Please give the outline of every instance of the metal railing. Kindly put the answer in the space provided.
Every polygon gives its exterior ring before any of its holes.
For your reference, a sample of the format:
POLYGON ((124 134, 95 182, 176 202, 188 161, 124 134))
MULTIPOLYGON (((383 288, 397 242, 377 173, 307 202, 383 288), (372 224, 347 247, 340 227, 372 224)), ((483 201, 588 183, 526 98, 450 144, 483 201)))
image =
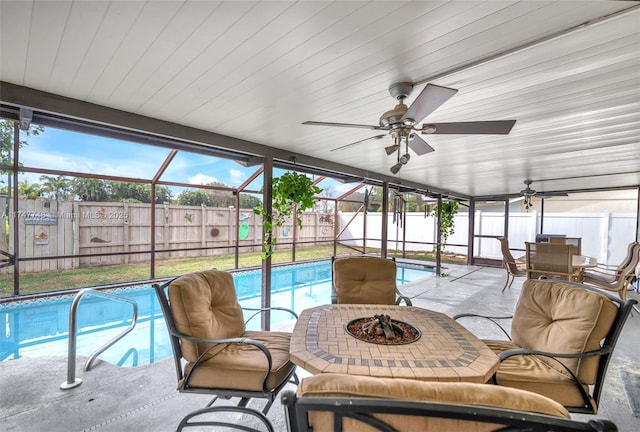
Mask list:
POLYGON ((132 366, 137 366, 138 364, 138 352, 136 348, 130 348, 122 357, 117 363, 117 366, 122 366, 131 356, 132 362, 132 366))
POLYGON ((133 300, 112 294, 94 290, 89 287, 78 292, 74 298, 69 313, 69 336, 68 353, 67 380, 61 384, 60 388, 63 390, 70 389, 79 386, 82 382, 81 378, 75 378, 76 368, 76 352, 77 330, 77 310, 81 300, 86 295, 91 295, 108 299, 129 303, 133 306, 133 316, 129 326, 109 341, 97 349, 89 358, 85 364, 84 371, 90 371, 93 361, 102 353, 120 339, 133 330, 137 322, 138 310, 137 303, 133 300))

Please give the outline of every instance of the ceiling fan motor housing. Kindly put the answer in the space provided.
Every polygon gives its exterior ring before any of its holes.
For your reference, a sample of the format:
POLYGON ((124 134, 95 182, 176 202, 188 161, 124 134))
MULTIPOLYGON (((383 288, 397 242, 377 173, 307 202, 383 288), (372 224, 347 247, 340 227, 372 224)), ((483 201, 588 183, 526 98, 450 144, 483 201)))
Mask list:
POLYGON ((402 118, 407 111, 408 107, 404 104, 402 100, 400 100, 400 103, 396 105, 393 109, 386 112, 380 117, 379 123, 381 127, 387 127, 395 124, 400 122, 402 118))
POLYGON ((409 82, 398 82, 400 83, 391 84, 388 89, 391 96, 398 100, 402 100, 409 96, 413 89, 413 84, 409 82))
MULTIPOLYGON (((399 101, 395 108, 384 113, 380 118, 379 123, 381 127, 386 127, 401 123, 403 117, 409 108, 404 104, 403 100, 410 95, 414 87, 412 83, 408 82, 398 82, 390 85, 388 89, 391 96, 399 101)), ((400 125, 409 127, 413 126, 412 121, 411 124, 406 124, 400 125)))
POLYGON ((525 198, 534 196, 537 192, 531 188, 530 185, 531 185, 533 181, 528 179, 523 181, 526 186, 526 188, 520 191, 521 195, 525 197, 525 198))

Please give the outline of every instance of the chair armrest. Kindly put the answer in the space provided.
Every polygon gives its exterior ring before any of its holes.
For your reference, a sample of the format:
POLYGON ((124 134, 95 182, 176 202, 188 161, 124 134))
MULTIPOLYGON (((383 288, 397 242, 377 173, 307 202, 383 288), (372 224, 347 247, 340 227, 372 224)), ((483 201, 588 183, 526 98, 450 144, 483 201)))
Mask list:
POLYGON ((522 259, 515 258, 513 261, 504 259, 506 260, 503 260, 508 263, 512 263, 518 266, 524 266, 526 265, 526 261, 520 260, 522 259))
POLYGON ((595 267, 593 268, 589 268, 585 269, 585 272, 590 273, 595 273, 600 274, 604 276, 609 276, 613 278, 621 276, 621 272, 617 271, 614 269, 608 269, 601 267, 595 267))
POLYGON ((603 270, 609 272, 615 272, 617 268, 617 265, 600 263, 598 263, 597 262, 596 267, 592 267, 592 269, 598 269, 603 270))
POLYGON ((214 344, 228 343, 229 344, 244 344, 253 346, 261 351, 267 360, 267 366, 266 373, 263 380, 263 389, 267 389, 266 382, 270 371, 272 370, 273 360, 270 350, 262 343, 256 340, 249 338, 234 338, 212 339, 198 338, 182 334, 178 332, 172 332, 176 336, 188 340, 195 343, 208 343, 212 344, 209 348, 199 355, 199 356, 193 364, 194 365, 184 377, 185 386, 187 386, 192 373, 201 362, 204 357, 215 345, 214 344))
POLYGON ((517 261, 518 260, 514 261, 514 265, 515 265, 517 269, 524 271, 526 270, 526 264, 525 262, 517 261))
POLYGON ((400 305, 401 302, 404 302, 406 306, 413 306, 412 301, 407 297, 402 295, 398 295, 398 296, 395 303, 396 305, 400 305))
POLYGON ((512 319, 514 316, 486 316, 477 314, 467 313, 453 315, 453 319, 456 321, 461 318, 466 318, 470 317, 475 318, 482 318, 494 323, 507 337, 510 341, 511 339, 510 334, 506 330, 501 324, 495 320, 501 320, 512 319))
POLYGON ((242 307, 240 308, 244 311, 253 311, 257 312, 255 313, 248 318, 245 322, 245 324, 247 323, 256 316, 261 314, 263 312, 275 310, 278 310, 288 312, 297 320, 298 316, 293 310, 287 308, 281 307, 256 308, 242 307))
MULTIPOLYGON (((579 353, 556 353, 533 350, 522 348, 517 348, 508 350, 498 353, 499 360, 502 361, 510 357, 518 355, 538 355, 556 359, 557 358, 585 358, 607 354, 611 351, 610 348, 603 348, 596 350, 579 353)), ((557 362, 562 363, 558 359, 557 362)))
MULTIPOLYGON (((262 351, 268 359, 270 366, 271 364, 271 357, 269 349, 262 343, 256 340, 249 338, 229 338, 215 339, 199 338, 182 334, 183 333, 177 332, 172 332, 173 335, 181 339, 184 339, 196 343, 203 343, 216 344, 229 343, 246 344, 254 346, 262 351)), ((200 360, 208 351, 208 350, 199 356, 195 363, 197 364, 200 360)))
POLYGON ((598 356, 610 353, 611 349, 608 347, 581 353, 553 353, 541 351, 531 350, 524 348, 511 349, 498 353, 498 357, 501 362, 511 357, 519 355, 533 355, 546 357, 552 359, 564 369, 572 378, 586 405, 590 405, 590 397, 581 382, 573 371, 562 362, 558 358, 584 358, 598 356))

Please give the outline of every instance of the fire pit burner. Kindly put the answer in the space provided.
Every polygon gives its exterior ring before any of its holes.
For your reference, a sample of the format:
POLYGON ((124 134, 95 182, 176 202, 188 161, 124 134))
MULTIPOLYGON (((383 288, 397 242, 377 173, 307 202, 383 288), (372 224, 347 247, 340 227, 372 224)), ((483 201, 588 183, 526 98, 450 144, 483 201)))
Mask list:
POLYGON ((392 319, 384 315, 377 315, 373 317, 366 317, 354 319, 348 322, 345 327, 348 334, 357 339, 370 343, 390 345, 397 345, 413 343, 418 340, 421 336, 420 330, 412 325, 405 322, 392 319), (389 329, 386 330, 382 327, 390 324, 392 334, 389 333, 389 329), (382 319, 383 323, 378 323, 379 317, 383 317, 382 319))

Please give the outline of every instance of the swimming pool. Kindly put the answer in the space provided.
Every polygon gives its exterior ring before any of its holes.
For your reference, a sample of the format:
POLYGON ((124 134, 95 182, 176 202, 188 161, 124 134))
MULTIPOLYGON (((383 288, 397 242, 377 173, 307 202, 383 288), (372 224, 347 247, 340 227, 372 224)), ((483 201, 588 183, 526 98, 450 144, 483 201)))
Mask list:
MULTIPOLYGON (((0 360, 9 360, 25 357, 48 356, 66 356, 68 348, 69 311, 74 295, 64 295, 31 300, 19 301, 0 304, 0 360)), ((148 363, 172 356, 171 347, 161 310, 152 287, 147 285, 109 290, 113 293, 134 300, 138 306, 138 320, 135 329, 100 355, 99 359, 122 366, 134 366, 148 363)), ((298 313, 307 308, 331 302, 331 261, 316 262, 273 267, 271 305, 292 309, 298 313)), ((77 355, 88 356, 131 323, 132 305, 96 297, 87 296, 82 299, 77 311, 77 355)), ((234 281, 239 301, 244 307, 259 307, 261 300, 261 270, 233 272, 234 281)), ((398 264, 397 284, 400 285, 434 275, 433 270, 419 266, 398 264)), ((271 317, 272 329, 291 329, 293 321, 289 313, 275 311, 271 317)), ((259 317, 248 322, 248 328, 257 329, 260 325, 259 317)))

